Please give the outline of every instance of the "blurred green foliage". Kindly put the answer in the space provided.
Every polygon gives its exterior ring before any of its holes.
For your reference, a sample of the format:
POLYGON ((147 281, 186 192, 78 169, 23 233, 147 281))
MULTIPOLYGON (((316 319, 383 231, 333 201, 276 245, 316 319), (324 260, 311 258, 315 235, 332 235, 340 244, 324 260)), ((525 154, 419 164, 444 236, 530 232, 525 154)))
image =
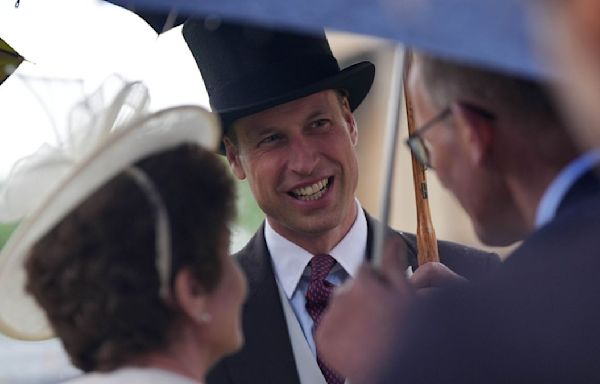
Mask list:
MULTIPOLYGON (((240 181, 236 179, 237 195, 237 216, 235 222, 235 226, 246 234, 246 239, 239 239, 245 242, 258 228, 264 219, 264 215, 256 203, 249 187, 247 181, 240 181)), ((18 224, 17 223, 9 224, 0 223, 0 250, 4 245, 18 224)))
POLYGON ((253 196, 247 181, 236 181, 237 185, 237 212, 236 225, 251 233, 254 233, 264 219, 264 215, 258 206, 253 196))
MULTIPOLYGON (((232 243, 229 251, 236 252, 242 248, 256 231, 264 220, 264 214, 257 204, 253 196, 248 183, 246 180, 239 180, 231 173, 228 163, 227 166, 231 176, 235 180, 237 197, 236 205, 237 215, 232 230, 232 243)), ((225 163, 228 162, 224 156, 222 158, 225 163)))
POLYGON ((1 224, 0 222, 0 249, 2 249, 4 245, 13 231, 14 231, 17 226, 17 224, 1 224))
POLYGON ((236 196, 237 200, 236 204, 237 214, 234 225, 245 232, 252 234, 256 231, 264 219, 264 214, 258 206, 253 196, 247 181, 237 179, 231 171, 227 160, 225 156, 220 156, 227 166, 230 175, 235 182, 236 186, 236 196))

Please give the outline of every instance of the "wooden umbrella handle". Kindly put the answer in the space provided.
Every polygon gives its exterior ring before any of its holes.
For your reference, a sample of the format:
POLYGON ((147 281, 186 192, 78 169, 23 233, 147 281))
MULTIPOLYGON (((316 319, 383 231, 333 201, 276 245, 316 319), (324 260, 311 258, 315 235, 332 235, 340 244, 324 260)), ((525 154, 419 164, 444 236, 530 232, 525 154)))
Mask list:
MULTIPOLYGON (((412 167, 413 173, 413 181, 415 194, 417 218, 417 233, 418 263, 421 265, 427 262, 439 262, 438 246, 434 228, 432 223, 429 205, 427 184, 424 166, 421 164, 411 152, 412 167)), ((408 74, 411 60, 409 51, 407 49, 405 60, 403 79, 404 77, 403 85, 406 108, 409 135, 415 132, 414 114, 411 99, 407 87, 408 74)))

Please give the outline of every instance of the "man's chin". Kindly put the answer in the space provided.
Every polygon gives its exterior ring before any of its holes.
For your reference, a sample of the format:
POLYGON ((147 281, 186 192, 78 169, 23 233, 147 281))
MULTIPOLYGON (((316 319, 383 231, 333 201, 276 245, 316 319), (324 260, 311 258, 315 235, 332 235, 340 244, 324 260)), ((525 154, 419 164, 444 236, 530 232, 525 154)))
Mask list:
POLYGON ((336 227, 335 223, 331 223, 326 221, 316 221, 312 222, 306 222, 300 223, 296 226, 297 232, 305 233, 309 235, 318 236, 322 235, 332 230, 336 227))
POLYGON ((509 230, 491 228, 487 228, 480 226, 475 226, 475 231, 478 238, 482 243, 488 246, 499 247, 509 246, 514 244, 523 239, 526 235, 520 232, 509 230))

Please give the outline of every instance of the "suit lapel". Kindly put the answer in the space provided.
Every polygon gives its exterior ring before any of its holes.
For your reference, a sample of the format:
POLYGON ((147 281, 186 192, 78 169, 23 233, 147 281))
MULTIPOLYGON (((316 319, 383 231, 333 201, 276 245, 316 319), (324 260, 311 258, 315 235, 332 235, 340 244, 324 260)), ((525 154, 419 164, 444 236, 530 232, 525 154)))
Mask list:
POLYGON ((229 374, 234 384, 251 383, 281 383, 300 384, 284 315, 271 260, 264 237, 264 223, 249 243, 237 256, 241 266, 245 272, 248 280, 249 293, 243 314, 243 326, 246 339, 244 348, 237 354, 231 357, 227 363, 229 374))

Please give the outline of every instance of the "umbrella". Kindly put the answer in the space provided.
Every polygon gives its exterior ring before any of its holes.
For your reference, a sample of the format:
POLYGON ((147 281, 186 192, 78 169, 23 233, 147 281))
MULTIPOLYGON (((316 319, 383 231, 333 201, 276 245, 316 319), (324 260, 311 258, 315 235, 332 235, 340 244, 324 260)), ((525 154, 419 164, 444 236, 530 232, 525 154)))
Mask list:
POLYGON ((528 19, 528 8, 530 1, 524 0, 352 0, 306 0, 297 2, 276 0, 206 0, 198 1, 176 0, 108 0, 113 3, 135 11, 148 21, 160 33, 169 15, 171 24, 179 24, 185 16, 215 16, 270 26, 290 28, 308 32, 328 28, 391 39, 431 53, 498 69, 537 77, 548 74, 548 70, 536 59, 528 19))
MULTIPOLYGON (((320 30, 325 27, 350 32, 366 34, 392 39, 432 53, 499 69, 538 77, 544 73, 544 68, 536 61, 531 46, 524 0, 374 0, 367 2, 352 0, 305 0, 301 2, 283 2, 279 0, 205 0, 192 2, 179 0, 109 0, 113 3, 131 9, 142 17, 159 33, 175 25, 179 24, 189 16, 212 16, 299 30, 308 32, 320 30)), ((400 109, 403 95, 401 69, 402 51, 398 45, 394 65, 396 75, 392 81, 395 92, 389 100, 390 104, 386 145, 387 175, 384 179, 382 216, 385 223, 389 208, 391 178, 400 109)), ((375 255, 381 255, 383 232, 377 232, 375 255)), ((13 54, 13 59, 23 59, 9 47, 5 51, 13 54)))
POLYGON ((21 55, 16 52, 10 45, 0 38, 0 84, 2 84, 14 71, 21 63, 24 59, 21 55))
MULTIPOLYGON (((221 18, 307 32, 328 28, 386 38, 437 55, 506 72, 511 72, 534 78, 548 77, 551 73, 536 58, 528 17, 529 0, 373 0, 368 2, 355 0, 306 0, 302 2, 282 2, 278 0, 206 0, 195 2, 180 0, 107 0, 112 3, 130 9, 139 15, 159 33, 181 23, 188 17, 199 16, 221 18)), ((396 74, 392 79, 392 93, 389 99, 386 136, 384 152, 386 163, 384 182, 381 192, 382 209, 381 214, 382 221, 388 224, 392 179, 396 148, 398 123, 403 94, 402 63, 402 47, 397 44, 394 66, 396 74)), ((413 158, 413 176, 417 210, 419 262, 438 261, 437 246, 429 212, 427 189, 424 170, 413 158)), ((383 233, 376 233, 374 244, 374 265, 380 266, 383 246, 383 233)), ((414 129, 413 122, 409 113, 409 130, 414 129)), ((405 100, 409 112, 411 100, 405 100)))

